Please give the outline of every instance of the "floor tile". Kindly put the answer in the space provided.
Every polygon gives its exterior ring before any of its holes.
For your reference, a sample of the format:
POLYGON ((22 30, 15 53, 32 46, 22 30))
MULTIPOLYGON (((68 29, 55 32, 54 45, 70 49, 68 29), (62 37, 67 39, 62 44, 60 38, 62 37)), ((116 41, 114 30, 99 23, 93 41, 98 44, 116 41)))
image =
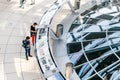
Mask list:
POLYGON ((16 72, 16 68, 14 63, 4 63, 4 72, 5 74, 8 73, 6 74, 15 73, 16 72), (9 67, 8 68, 8 66, 9 66, 9 67))
POLYGON ((0 34, 1 38, 0 43, 0 80, 42 80, 40 74, 39 67, 35 57, 34 56, 34 51, 32 48, 31 53, 33 56, 34 57, 30 57, 28 61, 25 58, 25 52, 23 47, 22 46, 22 40, 26 37, 24 36, 30 35, 30 25, 34 22, 39 22, 40 18, 49 5, 54 2, 56 0, 46 0, 51 3, 45 3, 47 2, 43 0, 36 0, 36 4, 31 6, 31 4, 30 6, 31 1, 27 1, 25 8, 26 9, 23 9, 19 8, 19 0, 12 0, 8 2, 7 0, 0 0, 0 26, 1 24, 0 34), (43 3, 42 5, 38 5, 41 3, 43 3))
POLYGON ((20 52, 22 45, 18 44, 19 45, 7 45, 7 46, 6 49, 7 47, 6 53, 16 53, 20 52))

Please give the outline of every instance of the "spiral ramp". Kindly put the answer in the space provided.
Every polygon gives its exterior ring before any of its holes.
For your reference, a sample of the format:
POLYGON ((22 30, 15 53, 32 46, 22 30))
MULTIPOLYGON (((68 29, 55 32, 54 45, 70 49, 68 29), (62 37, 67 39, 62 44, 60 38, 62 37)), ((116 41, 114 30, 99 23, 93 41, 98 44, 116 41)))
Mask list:
MULTIPOLYGON (((118 23, 119 21, 119 7, 117 6, 115 7, 116 11, 115 13, 113 9, 113 11, 109 16, 104 13, 102 15, 98 16, 99 15, 95 14, 99 12, 101 8, 98 10, 89 11, 87 15, 84 15, 84 22, 81 26, 81 22, 78 27, 72 28, 74 30, 69 33, 68 28, 67 26, 74 25, 74 21, 71 20, 80 21, 79 18, 81 18, 78 14, 71 13, 70 9, 69 8, 70 13, 69 13, 65 15, 64 13, 68 12, 64 7, 62 11, 58 10, 61 12, 54 16, 52 25, 56 25, 56 24, 61 22, 65 27, 66 31, 65 29, 64 32, 67 32, 62 35, 61 40, 54 40, 53 45, 53 55, 56 61, 58 69, 63 75, 64 78, 65 76, 65 65, 67 60, 71 60, 71 61, 74 65, 74 69, 76 69, 76 72, 74 70, 75 76, 77 71, 78 76, 79 75, 80 80, 91 80, 95 79, 102 80, 107 80, 107 78, 113 80, 118 80, 119 75, 115 76, 117 74, 119 74, 119 69, 118 71, 119 65, 119 59, 120 59, 118 54, 119 52, 119 43, 119 35, 116 35, 120 32, 119 31, 119 27, 108 27, 113 30, 114 30, 118 29, 118 31, 113 32, 112 34, 108 29, 104 30, 100 25, 104 26, 103 23, 100 24, 96 26, 96 22, 94 25, 95 20, 97 23, 97 19, 99 19, 98 23, 99 22, 105 21, 106 16, 111 20, 107 20, 110 26, 117 24, 111 22, 117 18, 118 23), (71 44, 76 43, 81 45, 81 50, 83 51, 79 51, 75 53, 71 52, 71 54, 65 54, 67 53, 66 46, 66 37, 67 33, 68 45, 69 43, 71 44), (112 59, 113 61, 107 61, 112 63, 110 65, 102 64, 100 63, 104 63, 105 59, 109 58, 110 55, 115 55, 111 57, 110 56, 110 60, 112 59), (93 31, 91 29, 91 24, 93 28, 94 27, 98 28, 102 31, 93 31), (99 51, 99 56, 93 56, 88 54, 95 53, 99 51), (118 12, 118 16, 111 17, 110 15, 118 12), (100 37, 100 39, 92 39, 97 36, 94 34, 98 34, 97 38, 98 37, 100 37), (111 39, 115 39, 116 41, 114 45, 111 40, 111 39), (100 53, 102 49, 104 51, 104 49, 108 51, 102 52, 105 54, 100 53), (91 35, 95 36, 90 38, 92 40, 88 40, 91 35), (103 67, 98 67, 99 64, 103 65, 103 67), (104 43, 109 46, 100 45, 104 43), (60 20, 64 17, 66 17, 66 19, 62 20, 60 20), (108 37, 108 35, 114 34, 113 33, 116 33, 113 35, 108 37), (111 78, 109 78, 108 72, 111 76, 111 78), (95 18, 94 22, 92 22, 93 18, 95 18), (117 60, 114 61, 114 56, 117 60), (77 20, 73 19, 74 16, 77 20), (58 17, 62 14, 64 14, 60 17, 58 17), (77 19, 76 15, 79 17, 77 19), (65 22, 67 21, 71 23, 69 23, 65 22), (85 25, 88 23, 87 27, 85 25), (61 63, 62 60, 66 60, 62 62, 61 63), (97 18, 95 17, 93 16, 97 16, 97 18), (98 35, 102 35, 102 37, 100 36, 98 35), (84 42, 89 42, 89 45, 88 43, 84 42), (103 33, 100 32, 102 32, 103 29, 103 33), (93 43, 94 41, 95 45, 93 43), (62 46, 61 48, 59 47, 62 46)), ((25 37, 25 36, 29 35, 30 25, 34 22, 39 22, 41 18, 44 13, 49 7, 52 4, 57 0, 36 0, 36 1, 35 5, 30 5, 31 1, 27 1, 24 9, 19 8, 19 1, 13 0, 0 0, 0 25, 1 23, 0 30, 0 80, 42 80, 43 75, 39 75, 41 74, 40 67, 37 62, 34 52, 35 47, 31 45, 32 51, 31 49, 31 54, 33 55, 32 59, 31 56, 28 61, 27 60, 26 62, 24 49, 22 47, 22 41, 25 37)), ((70 80, 79 80, 74 78, 73 78, 70 80)), ((92 0, 92 4, 93 2, 98 0, 96 0, 92 0)), ((112 9, 109 5, 108 9, 112 9)), ((84 4, 83 8, 86 8, 84 4)), ((54 27, 50 29, 56 29, 54 27)), ((60 1, 62 0, 58 0, 58 2, 60 1)), ((58 5, 57 3, 54 5, 58 5)), ((55 9, 51 9, 51 11, 53 10, 55 9)), ((62 80, 64 80, 63 77, 62 80)), ((81 9, 84 10, 86 9, 81 9)))

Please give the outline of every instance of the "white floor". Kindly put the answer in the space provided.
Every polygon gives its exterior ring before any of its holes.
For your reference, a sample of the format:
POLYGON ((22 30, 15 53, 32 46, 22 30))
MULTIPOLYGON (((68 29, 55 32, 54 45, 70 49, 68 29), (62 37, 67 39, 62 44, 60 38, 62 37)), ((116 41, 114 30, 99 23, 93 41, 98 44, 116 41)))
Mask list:
MULTIPOLYGON (((25 57, 24 50, 21 45, 22 45, 22 40, 24 39, 26 35, 29 35, 30 25, 34 22, 39 22, 40 19, 44 12, 55 0, 36 0, 36 4, 34 5, 30 5, 31 2, 27 0, 27 2, 24 9, 19 8, 19 0, 12 0, 9 2, 6 0, 0 0, 0 80, 42 80, 41 77, 38 65, 34 56, 31 58, 29 58, 29 61, 26 61, 25 57)), ((33 46, 32 47, 31 54, 34 55, 33 46)))

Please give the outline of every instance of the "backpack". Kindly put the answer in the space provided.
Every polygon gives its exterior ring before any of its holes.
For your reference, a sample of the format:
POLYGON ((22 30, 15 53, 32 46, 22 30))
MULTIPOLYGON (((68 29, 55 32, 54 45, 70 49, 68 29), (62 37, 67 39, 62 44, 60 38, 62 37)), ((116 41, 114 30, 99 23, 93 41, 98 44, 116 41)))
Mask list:
POLYGON ((24 39, 22 42, 22 47, 26 48, 26 41, 24 39))

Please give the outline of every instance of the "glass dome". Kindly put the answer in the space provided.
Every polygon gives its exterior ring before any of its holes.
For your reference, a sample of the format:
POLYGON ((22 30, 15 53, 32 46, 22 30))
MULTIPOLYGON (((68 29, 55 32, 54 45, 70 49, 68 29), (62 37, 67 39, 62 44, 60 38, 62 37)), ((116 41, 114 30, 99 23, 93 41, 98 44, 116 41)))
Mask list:
POLYGON ((68 34, 67 37, 67 49, 68 55, 71 61, 74 65, 74 68, 76 72, 80 78, 82 80, 120 80, 120 57, 120 8, 118 3, 114 2, 113 3, 107 2, 94 7, 81 14, 80 16, 76 18, 72 24, 68 34), (82 18, 82 22, 81 20, 82 18))

